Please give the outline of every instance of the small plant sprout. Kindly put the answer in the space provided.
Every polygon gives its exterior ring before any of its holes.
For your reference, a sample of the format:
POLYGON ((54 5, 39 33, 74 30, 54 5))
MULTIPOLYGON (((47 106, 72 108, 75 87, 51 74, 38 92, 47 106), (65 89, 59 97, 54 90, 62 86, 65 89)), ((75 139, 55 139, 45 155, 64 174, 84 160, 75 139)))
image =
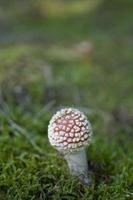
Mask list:
POLYGON ((89 145, 91 140, 92 132, 91 124, 89 122, 84 114, 78 110, 73 108, 65 108, 67 109, 62 109, 55 114, 50 121, 48 128, 48 137, 51 145, 56 149, 63 154, 68 164, 70 171, 71 174, 79 177, 81 181, 84 185, 91 185, 92 181, 91 182, 91 178, 88 174, 88 165, 85 151, 85 147, 89 145))

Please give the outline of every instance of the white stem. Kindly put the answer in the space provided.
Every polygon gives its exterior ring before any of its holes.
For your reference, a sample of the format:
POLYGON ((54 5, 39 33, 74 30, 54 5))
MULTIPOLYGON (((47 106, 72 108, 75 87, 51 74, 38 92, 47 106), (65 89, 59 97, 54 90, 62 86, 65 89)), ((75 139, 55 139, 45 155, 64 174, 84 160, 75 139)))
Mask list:
POLYGON ((73 153, 72 153, 65 155, 65 158, 68 164, 70 171, 71 174, 79 177, 81 181, 82 182, 86 185, 90 185, 92 181, 91 182, 91 178, 88 175, 88 165, 86 155, 86 153, 84 149, 73 153))

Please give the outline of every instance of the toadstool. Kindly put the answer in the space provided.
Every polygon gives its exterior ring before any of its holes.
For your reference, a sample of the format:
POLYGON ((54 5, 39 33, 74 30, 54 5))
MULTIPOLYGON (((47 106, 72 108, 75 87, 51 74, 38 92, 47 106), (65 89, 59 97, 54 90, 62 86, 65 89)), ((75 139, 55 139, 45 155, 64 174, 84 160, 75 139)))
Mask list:
POLYGON ((48 130, 48 138, 51 145, 56 149, 63 154, 68 164, 70 171, 71 174, 79 177, 82 183, 86 185, 90 185, 91 183, 91 179, 88 175, 88 165, 86 156, 85 147, 89 145, 91 141, 92 132, 92 128, 90 123, 87 119, 87 118, 83 113, 78 110, 74 108, 64 108, 59 111, 54 115, 53 116, 49 123, 48 130))

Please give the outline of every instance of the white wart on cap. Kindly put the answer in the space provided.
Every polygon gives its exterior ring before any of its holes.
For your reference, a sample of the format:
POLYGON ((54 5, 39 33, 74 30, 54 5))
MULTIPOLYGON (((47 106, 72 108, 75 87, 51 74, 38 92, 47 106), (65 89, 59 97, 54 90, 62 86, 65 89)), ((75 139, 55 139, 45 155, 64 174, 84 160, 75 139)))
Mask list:
POLYGON ((51 144, 53 146, 58 150, 62 152, 62 153, 66 153, 78 151, 86 146, 90 144, 92 134, 92 130, 91 125, 84 114, 78 110, 73 108, 65 108, 67 109, 62 109, 55 114, 50 121, 48 128, 48 137, 51 144))

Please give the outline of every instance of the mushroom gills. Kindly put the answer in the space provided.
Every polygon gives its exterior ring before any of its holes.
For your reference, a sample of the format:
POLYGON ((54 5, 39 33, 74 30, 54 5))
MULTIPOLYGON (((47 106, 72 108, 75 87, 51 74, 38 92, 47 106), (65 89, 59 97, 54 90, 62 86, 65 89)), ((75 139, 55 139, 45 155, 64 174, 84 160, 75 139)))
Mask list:
POLYGON ((90 174, 89 176, 88 165, 86 155, 86 153, 84 149, 71 153, 65 155, 65 158, 68 164, 70 171, 71 174, 75 176, 78 176, 81 181, 84 185, 90 186, 92 184, 92 180, 90 174))

